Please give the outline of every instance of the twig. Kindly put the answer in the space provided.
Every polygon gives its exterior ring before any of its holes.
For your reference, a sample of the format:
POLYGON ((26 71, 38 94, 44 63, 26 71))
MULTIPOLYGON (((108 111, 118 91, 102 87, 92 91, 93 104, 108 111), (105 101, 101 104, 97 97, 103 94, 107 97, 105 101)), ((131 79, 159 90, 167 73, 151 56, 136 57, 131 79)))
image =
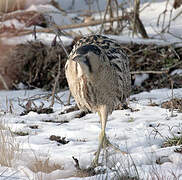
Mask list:
POLYGON ((50 16, 49 19, 50 17, 49 22, 49 24, 50 28, 51 28, 58 38, 63 49, 67 57, 68 57, 68 53, 65 47, 64 46, 64 45, 60 37, 63 33, 62 32, 62 31, 59 26, 56 25, 54 21, 50 16))
MULTIPOLYGON (((110 0, 109 11, 109 18, 113 18, 114 16, 113 17, 113 12, 112 1, 110 0)), ((113 22, 111 22, 110 25, 110 29, 114 28, 113 27, 113 22)))
POLYGON ((135 71, 129 72, 132 74, 164 74, 168 73, 168 70, 163 70, 165 71, 135 71))
POLYGON ((55 94, 56 88, 60 75, 60 63, 61 65, 60 60, 60 54, 58 57, 59 60, 58 65, 58 71, 55 81, 54 86, 52 92, 52 99, 50 107, 53 107, 55 98, 55 94))
MULTIPOLYGON (((119 17, 119 5, 117 0, 114 0, 116 7, 116 16, 119 17)), ((119 29, 121 25, 120 21, 118 19, 117 24, 117 29, 119 29)))
POLYGON ((182 13, 182 9, 179 13, 176 13, 178 14, 174 17, 173 18, 172 20, 176 20, 182 13))
POLYGON ((65 105, 63 101, 61 100, 59 96, 55 94, 55 97, 57 100, 58 101, 62 104, 65 105))
POLYGON ((9 90, 8 86, 2 75, 0 73, 0 81, 1 81, 3 85, 6 90, 9 90))
POLYGON ((101 19, 102 17, 102 15, 101 10, 99 4, 99 0, 96 0, 96 3, 97 7, 100 17, 101 19))
MULTIPOLYGON (((63 30, 78 28, 81 28, 90 26, 94 26, 99 25, 103 23, 107 23, 121 20, 125 20, 129 19, 129 14, 124 16, 115 17, 108 19, 103 20, 105 21, 101 20, 96 20, 85 23, 76 24, 64 25, 61 26, 55 25, 56 28, 59 28, 60 31, 63 30)), ((30 34, 34 31, 32 30, 25 30, 25 29, 20 32, 13 33, 12 35, 9 34, 8 38, 10 36, 21 36, 25 35, 30 34)), ((46 28, 42 29, 37 29, 37 33, 43 32, 44 33, 52 33, 55 31, 51 28, 46 28)), ((0 37, 4 37, 6 36, 5 34, 1 34, 0 37)))
POLYGON ((182 61, 178 62, 167 69, 170 69, 168 71, 171 69, 176 67, 182 64, 182 61))
MULTIPOLYGON (((171 21, 175 21, 182 13, 182 11, 180 11, 176 16, 171 19, 171 21)), ((168 24, 163 30, 164 33, 166 30, 167 29, 169 29, 170 24, 168 24)))
POLYGON ((171 80, 171 117, 175 117, 174 112, 173 114, 174 110, 174 103, 173 105, 174 96, 173 85, 174 83, 172 79, 171 80))
POLYGON ((36 26, 35 24, 33 28, 33 32, 34 40, 38 39, 37 38, 36 30, 36 26))
POLYGON ((160 126, 160 122, 159 125, 158 123, 156 127, 151 126, 153 129, 151 133, 150 132, 150 136, 153 132, 155 133, 154 138, 155 139, 158 134, 162 139, 165 139, 165 137, 159 132, 158 127, 160 126))
POLYGON ((110 0, 107 0, 106 10, 105 8, 105 10, 103 19, 101 23, 101 26, 99 34, 101 34, 103 29, 104 23, 106 20, 106 16, 109 8, 110 0))
POLYGON ((138 17, 140 16, 136 16, 136 20, 137 24, 135 25, 137 25, 137 29, 139 33, 140 33, 143 38, 149 38, 144 26, 140 18, 138 17))
POLYGON ((81 170, 81 168, 80 168, 78 159, 73 156, 72 157, 75 163, 75 165, 74 165, 77 170, 81 170))
POLYGON ((133 28, 132 36, 134 37, 134 34, 136 34, 136 28, 137 24, 136 26, 137 22, 137 16, 139 16, 140 0, 134 0, 134 15, 133 28))
POLYGON ((71 97, 71 93, 70 91, 67 103, 67 105, 70 105, 71 97))
POLYGON ((173 80, 171 78, 171 117, 175 116, 174 115, 173 113, 174 109, 173 102, 174 97, 173 86, 173 80))
POLYGON ((165 70, 157 71, 151 71, 153 70, 149 71, 131 71, 130 74, 167 74, 171 71, 170 70, 182 64, 182 61, 178 62, 175 64, 171 66, 165 70))
POLYGON ((163 29, 165 22, 166 15, 167 9, 169 2, 169 0, 167 0, 165 9, 163 18, 162 29, 163 29))
MULTIPOLYGON (((35 95, 34 95, 30 97, 23 99, 21 99, 21 101, 26 101, 30 100, 33 101, 41 99, 46 99, 44 98, 49 99, 50 96, 51 98, 51 94, 37 94, 35 95)), ((18 100, 20 101, 20 99, 18 100)))
POLYGON ((151 2, 148 3, 143 7, 142 8, 140 11, 140 13, 145 10, 145 9, 151 5, 151 2))
MULTIPOLYGON (((116 12, 115 12, 117 20, 117 26, 116 30, 118 31, 120 29, 119 26, 120 28, 119 8, 118 1, 116 0, 111 1, 113 0, 107 0, 107 4, 104 12, 104 16, 102 20, 103 21, 101 25, 100 32, 98 33, 102 34, 104 25, 106 18, 107 12, 109 15, 109 19, 115 18, 114 17, 114 11, 116 8, 116 12), (114 5, 115 3, 115 7, 114 5)), ((109 30, 113 30, 113 22, 115 21, 110 21, 110 25, 109 30)), ((123 15, 122 16, 123 18, 123 15)))
POLYGON ((167 32, 168 31, 169 31, 171 25, 172 19, 172 15, 173 9, 170 10, 170 16, 169 21, 168 25, 169 24, 167 32))
POLYGON ((159 26, 159 22, 162 15, 163 15, 163 19, 162 28, 162 30, 165 22, 165 18, 166 14, 169 1, 170 0, 167 0, 165 8, 165 10, 161 13, 160 14, 158 17, 157 22, 157 26, 159 26))
POLYGON ((131 17, 130 20, 133 24, 133 29, 132 36, 134 37, 135 34, 140 33, 143 38, 148 38, 148 36, 144 26, 140 18, 139 12, 140 6, 140 0, 135 0, 134 3, 134 11, 133 15, 134 21, 131 17))
POLYGON ((66 11, 60 7, 59 3, 57 2, 54 1, 56 0, 51 0, 50 4, 59 10, 63 13, 65 14, 63 15, 66 15, 66 11))
POLYGON ((179 36, 175 34, 168 31, 168 34, 172 35, 172 36, 181 40, 182 40, 182 37, 179 36))
MULTIPOLYGON (((50 22, 49 26, 51 26, 51 27, 55 33, 58 38, 63 49, 67 57, 67 59, 69 55, 65 47, 64 46, 64 45, 60 37, 62 34, 62 32, 60 28, 59 29, 59 25, 58 27, 50 16, 50 22)), ((56 86, 60 76, 60 54, 59 57, 59 61, 58 70, 58 74, 57 74, 53 90, 52 91, 52 102, 50 106, 51 108, 54 104, 55 92, 56 86)))
MULTIPOLYGON (((177 52, 176 51, 172 44, 170 45, 171 49, 177 57, 180 61, 181 59, 177 52)), ((182 62, 181 60, 180 63, 178 64, 181 64, 182 62)), ((170 68, 171 68, 171 67, 170 66, 170 68)))

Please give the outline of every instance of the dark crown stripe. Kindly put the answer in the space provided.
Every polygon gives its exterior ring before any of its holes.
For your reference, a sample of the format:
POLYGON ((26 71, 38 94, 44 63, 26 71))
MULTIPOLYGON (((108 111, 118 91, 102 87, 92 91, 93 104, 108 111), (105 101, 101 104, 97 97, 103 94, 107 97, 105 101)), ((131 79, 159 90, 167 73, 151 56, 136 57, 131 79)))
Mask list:
POLYGON ((96 54, 96 55, 100 55, 101 53, 101 51, 97 46, 89 44, 89 45, 82 46, 77 49, 76 52, 78 54, 82 55, 86 54, 90 51, 96 54))

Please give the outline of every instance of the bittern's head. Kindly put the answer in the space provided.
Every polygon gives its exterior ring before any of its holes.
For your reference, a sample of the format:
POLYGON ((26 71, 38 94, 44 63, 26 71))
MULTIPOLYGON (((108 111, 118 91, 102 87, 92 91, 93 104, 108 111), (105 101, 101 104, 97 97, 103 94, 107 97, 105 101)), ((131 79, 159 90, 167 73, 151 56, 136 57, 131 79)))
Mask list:
POLYGON ((73 58, 72 56, 72 60, 79 64, 84 73, 88 74, 89 75, 98 70, 99 64, 97 63, 100 63, 101 50, 95 45, 90 45, 92 44, 88 45, 87 45, 79 47, 75 52, 73 58))

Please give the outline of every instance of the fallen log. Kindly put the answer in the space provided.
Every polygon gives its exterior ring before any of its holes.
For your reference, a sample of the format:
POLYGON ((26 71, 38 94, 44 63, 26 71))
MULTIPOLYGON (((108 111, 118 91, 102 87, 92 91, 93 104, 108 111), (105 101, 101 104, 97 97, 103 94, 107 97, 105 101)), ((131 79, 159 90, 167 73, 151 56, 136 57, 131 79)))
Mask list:
MULTIPOLYGON (((86 27, 90 26, 94 26, 99 25, 103 23, 108 23, 121 20, 127 20, 129 18, 128 15, 127 16, 123 16, 115 17, 108 19, 107 19, 103 21, 102 19, 100 20, 96 20, 85 23, 76 24, 72 24, 59 26, 55 25, 59 30, 64 30, 78 28, 86 27)), ((21 36, 33 33, 33 30, 28 30, 24 29, 23 31, 22 28, 20 32, 16 32, 11 34, 8 34, 8 37, 11 36, 21 36)), ((53 33, 53 29, 51 28, 45 28, 43 29, 37 29, 36 32, 38 33, 42 32, 43 33, 53 33)), ((1 33, 0 37, 4 37, 7 36, 7 33, 6 35, 2 34, 1 33)))

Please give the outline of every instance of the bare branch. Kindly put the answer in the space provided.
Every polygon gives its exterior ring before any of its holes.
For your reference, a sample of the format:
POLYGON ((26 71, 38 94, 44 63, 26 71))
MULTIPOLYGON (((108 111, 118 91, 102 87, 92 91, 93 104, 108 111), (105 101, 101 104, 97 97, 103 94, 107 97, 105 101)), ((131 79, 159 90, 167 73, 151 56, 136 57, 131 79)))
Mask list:
POLYGON ((135 71, 129 72, 132 74, 164 74, 168 73, 168 70, 164 71, 135 71))
POLYGON ((81 168, 80 168, 78 159, 73 156, 74 157, 72 157, 75 163, 75 167, 77 170, 81 170, 81 168))
POLYGON ((60 59, 60 54, 59 56, 58 59, 59 57, 58 68, 58 72, 56 77, 55 80, 54 86, 52 92, 52 99, 50 107, 53 107, 55 98, 56 85, 57 86, 60 75, 60 63, 61 65, 60 61, 61 57, 60 59))
MULTIPOLYGON (((103 21, 105 23, 112 22, 120 20, 125 20, 129 19, 129 15, 125 15, 127 16, 121 16, 108 19, 104 20, 104 21, 103 20, 99 20, 91 21, 86 23, 74 24, 58 26, 56 24, 55 27, 57 28, 61 31, 62 30, 78 28, 86 27, 91 26, 95 26, 103 23, 103 21)), ((33 33, 33 30, 24 30, 20 32, 16 32, 10 35, 10 33, 8 37, 13 36, 21 36, 33 33)), ((55 31, 51 28, 47 28, 43 29, 37 29, 36 33, 37 32, 38 33, 42 32, 47 33, 52 33, 55 31)), ((3 34, 1 35, 0 36, 1 37, 7 36, 3 34)))
POLYGON ((1 81, 3 85, 6 90, 9 90, 8 86, 2 75, 0 73, 0 81, 1 81))

